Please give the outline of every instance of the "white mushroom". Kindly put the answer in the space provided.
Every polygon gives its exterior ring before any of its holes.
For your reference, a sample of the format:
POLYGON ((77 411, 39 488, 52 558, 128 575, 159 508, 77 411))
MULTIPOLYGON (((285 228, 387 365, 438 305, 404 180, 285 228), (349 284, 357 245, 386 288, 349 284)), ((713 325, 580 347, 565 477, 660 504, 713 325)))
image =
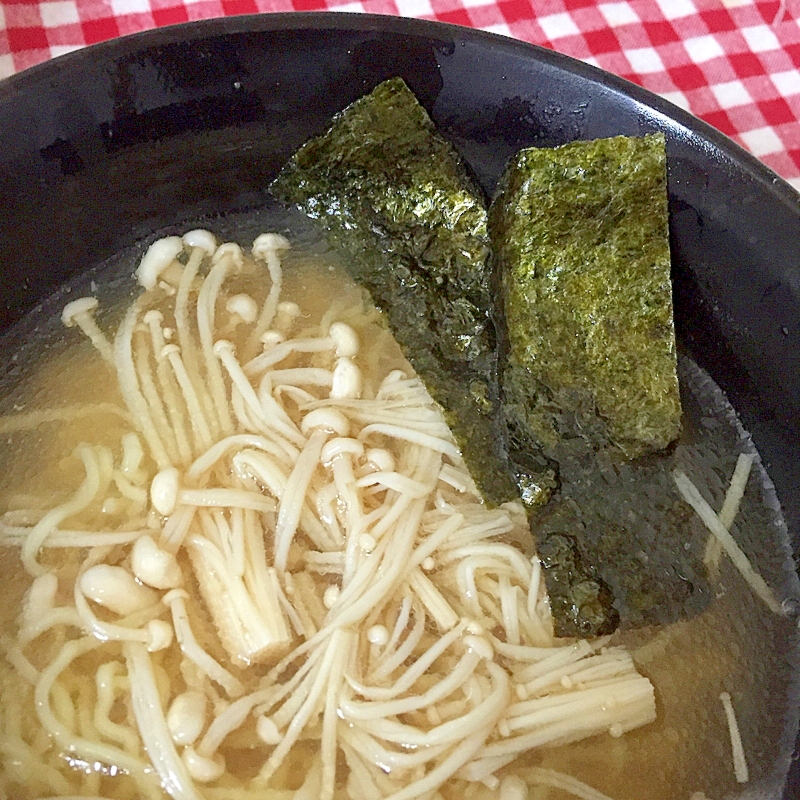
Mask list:
POLYGON ((225 770, 225 764, 223 759, 219 756, 211 759, 200 756, 190 745, 183 750, 182 759, 189 773, 193 779, 201 783, 209 783, 214 781, 221 777, 225 770))
POLYGON ((143 583, 160 590, 176 588, 182 584, 183 578, 181 569, 174 555, 160 548, 150 535, 143 535, 134 543, 131 553, 131 564, 134 575, 143 583))
POLYGON ((383 646, 387 644, 389 640, 389 633, 386 627, 378 624, 379 625, 374 625, 367 630, 367 638, 370 643, 380 646, 383 646))
POLYGON ((204 694, 198 691, 187 691, 177 696, 171 704, 166 716, 167 725, 173 740, 177 745, 186 746, 194 744, 205 728, 206 722, 207 700, 204 694))
POLYGON ((241 247, 235 243, 229 242, 220 246, 216 251, 212 257, 212 265, 216 265, 225 259, 229 259, 236 270, 240 269, 244 263, 243 253, 241 247))
POLYGON ((146 645, 149 652, 155 652, 166 649, 172 644, 174 636, 173 628, 168 622, 158 619, 152 619, 144 627, 147 638, 146 645))
POLYGON ((360 458, 364 453, 364 447, 362 443, 356 439, 345 437, 338 437, 330 440, 326 443, 322 450, 320 459, 323 464, 328 465, 337 457, 341 455, 350 455, 351 457, 360 458))
POLYGON ((392 385, 404 380, 408 377, 404 371, 397 369, 398 370, 393 370, 385 376, 379 388, 379 392, 392 387, 392 385))
POLYGON ((155 475, 151 483, 150 494, 152 505, 161 516, 169 516, 174 510, 177 504, 179 488, 180 474, 176 467, 168 467, 155 475))
POLYGON ((266 261, 269 254, 280 254, 290 249, 290 242, 284 237, 278 234, 270 233, 266 233, 260 235, 254 240, 251 251, 254 258, 266 261))
POLYGON ((113 349, 105 334, 101 331, 93 317, 94 310, 98 307, 99 301, 94 297, 83 297, 70 302, 63 309, 61 318, 64 325, 69 328, 77 325, 106 361, 113 364, 113 349))
POLYGON ((179 505, 216 507, 223 506, 235 506, 252 509, 260 512, 275 510, 275 499, 241 489, 231 488, 209 488, 193 489, 180 486, 180 474, 175 467, 167 467, 155 475, 150 486, 150 496, 153 509, 162 516, 170 516, 179 505))
POLYGON ((150 309, 143 315, 142 321, 149 326, 156 325, 160 326, 160 323, 163 322, 163 313, 156 309, 150 309))
POLYGON ((279 332, 284 334, 288 333, 296 319, 301 315, 301 311, 298 305, 294 302, 284 301, 277 305, 276 315, 273 324, 274 328, 279 332))
POLYGON ((464 625, 464 629, 470 634, 477 636, 481 636, 485 634, 485 629, 481 623, 474 619, 464 617, 459 621, 464 625))
POLYGON ((84 297, 72 301, 64 307, 61 318, 63 324, 67 327, 72 327, 81 322, 81 317, 87 316, 98 307, 99 301, 94 297, 84 297))
POLYGON ((352 358, 358 354, 359 350, 359 342, 358 337, 354 329, 346 323, 340 322, 335 322, 330 326, 329 335, 334 344, 336 357, 341 357, 352 358))
POLYGON ((89 568, 81 577, 80 582, 81 592, 89 599, 121 616, 126 616, 155 604, 159 598, 155 591, 137 582, 131 573, 121 567, 104 564, 99 564, 89 568))
POLYGON ((184 234, 182 238, 183 242, 187 248, 200 248, 204 250, 209 257, 213 256, 217 248, 217 241, 215 236, 207 230, 201 229, 195 229, 184 234))
POLYGON ((361 396, 363 381, 361 371, 350 357, 341 357, 337 359, 333 372, 330 397, 334 399, 357 399, 361 396))
POLYGON ((332 608, 338 599, 341 589, 336 585, 330 585, 325 590, 323 596, 323 604, 328 609, 332 608))
POLYGON ((389 451, 382 448, 372 448, 366 451, 365 458, 368 464, 378 471, 385 472, 393 472, 395 469, 395 460, 393 456, 389 451))
POLYGON ((281 332, 274 330, 267 330, 260 338, 265 350, 270 349, 284 342, 286 337, 281 332))
POLYGON ((101 509, 104 515, 114 516, 125 512, 130 507, 127 501, 117 497, 111 497, 109 498, 105 498, 101 509))
POLYGON ((144 451, 140 440, 137 434, 130 432, 123 435, 121 440, 122 446, 122 458, 120 468, 125 475, 130 476, 137 473, 144 457, 144 451))
POLYGON ((246 294, 238 294, 229 298, 226 303, 226 309, 231 315, 236 317, 242 322, 249 324, 253 323, 256 319, 258 314, 258 307, 254 299, 250 296, 246 294))
POLYGON ((149 246, 136 271, 136 277, 142 287, 149 291, 156 287, 159 277, 183 251, 184 247, 183 240, 179 237, 173 236, 160 239, 149 246))
POLYGON ((313 431, 318 429, 335 434, 341 437, 346 437, 350 429, 350 423, 342 413, 331 408, 325 407, 313 410, 306 414, 301 423, 301 430, 305 435, 309 435, 313 431))
POLYGON ((275 722, 271 718, 266 715, 261 715, 258 719, 256 725, 256 732, 261 741, 268 745, 277 745, 283 737, 275 722))

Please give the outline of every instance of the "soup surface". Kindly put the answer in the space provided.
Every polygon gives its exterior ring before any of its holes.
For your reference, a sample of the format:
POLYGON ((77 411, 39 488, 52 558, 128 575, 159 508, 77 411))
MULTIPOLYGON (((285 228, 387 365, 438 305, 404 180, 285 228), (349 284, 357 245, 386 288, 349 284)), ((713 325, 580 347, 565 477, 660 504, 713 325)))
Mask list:
MULTIPOLYGON (((161 246, 133 283, 130 253, 46 304, 5 339, 10 359, 0 401, 0 566, 2 573, 0 692, 0 797, 25 798, 77 795, 101 797, 494 798, 594 797, 653 798, 777 796, 792 748, 795 622, 767 609, 724 555, 715 570, 713 602, 688 621, 586 643, 554 639, 539 564, 520 508, 489 509, 480 502, 441 416, 371 305, 324 247, 293 229, 291 251, 280 237, 257 238, 253 256, 197 233, 161 246), (62 307, 85 295, 99 298, 96 331, 83 319, 92 342, 60 324, 62 307), (748 767, 747 785, 737 783, 722 695, 732 697, 748 767)), ((786 538, 774 494, 750 442, 716 386, 685 357, 680 364, 685 420, 675 459, 719 511, 741 452, 756 458, 731 532, 779 599, 796 595, 786 538)), ((260 229, 285 229, 285 220, 248 219, 209 224, 220 237, 249 243, 260 229)), ((709 533, 697 518, 687 528, 685 548, 705 550, 709 533)))

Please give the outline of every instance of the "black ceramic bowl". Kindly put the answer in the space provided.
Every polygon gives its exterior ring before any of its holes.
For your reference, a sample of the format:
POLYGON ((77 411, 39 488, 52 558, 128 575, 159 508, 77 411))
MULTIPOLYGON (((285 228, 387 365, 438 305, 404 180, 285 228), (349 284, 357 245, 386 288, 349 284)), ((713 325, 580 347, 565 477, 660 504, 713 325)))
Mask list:
MULTIPOLYGON (((330 116, 386 78, 401 75, 474 169, 486 192, 490 193, 507 158, 521 147, 659 130, 666 133, 677 326, 680 344, 722 387, 752 434, 777 490, 797 551, 800 515, 800 195, 721 134, 668 103, 627 82, 550 51, 467 29, 396 18, 324 14, 281 14, 225 19, 167 28, 102 44, 33 68, 0 84, 0 329, 6 328, 60 284, 146 236, 207 214, 248 211, 266 202, 269 179, 302 142, 323 130, 330 116)), ((800 777, 793 775, 785 797, 800 797, 800 777)), ((796 720, 796 709, 788 708, 784 719, 796 720)))

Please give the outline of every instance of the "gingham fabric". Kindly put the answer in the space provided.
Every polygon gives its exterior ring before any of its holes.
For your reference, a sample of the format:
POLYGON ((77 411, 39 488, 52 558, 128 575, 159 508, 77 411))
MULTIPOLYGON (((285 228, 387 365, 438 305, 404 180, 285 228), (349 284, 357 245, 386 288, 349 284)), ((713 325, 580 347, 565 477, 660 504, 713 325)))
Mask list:
POLYGON ((555 49, 632 80, 696 114, 736 140, 800 190, 800 0, 540 0, 234 0, 0 0, 0 78, 94 42, 159 26, 212 17, 258 12, 325 10, 379 13, 438 20, 483 29, 555 49))

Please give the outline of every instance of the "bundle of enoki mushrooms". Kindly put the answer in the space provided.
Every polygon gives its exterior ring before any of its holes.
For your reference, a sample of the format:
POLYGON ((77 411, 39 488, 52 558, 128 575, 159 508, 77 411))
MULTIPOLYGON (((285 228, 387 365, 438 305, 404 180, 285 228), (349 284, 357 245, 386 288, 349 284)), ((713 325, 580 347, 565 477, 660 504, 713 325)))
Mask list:
MULTIPOLYGON (((65 307, 63 321, 81 328, 117 377, 124 406, 102 408, 122 427, 119 448, 83 443, 75 452, 78 486, 66 500, 7 510, 0 526, 2 545, 16 548, 31 579, 16 636, 2 639, 8 667, 3 674, 0 795, 112 795, 116 797, 247 798, 439 800, 468 796, 522 800, 528 784, 543 783, 591 799, 602 795, 571 778, 529 764, 523 781, 512 765, 522 753, 599 734, 619 736, 656 718, 653 686, 637 672, 628 652, 607 642, 554 639, 539 561, 531 551, 525 516, 517 505, 492 509, 481 504, 438 407, 410 370, 383 369, 386 333, 360 302, 331 307, 314 322, 294 303, 281 301, 283 236, 259 235, 249 256, 202 230, 153 243, 136 272, 143 291, 127 311, 112 342, 92 317, 97 301, 86 297, 65 307)), ((19 420, 18 426, 59 419, 58 413, 43 411, 19 420)))

